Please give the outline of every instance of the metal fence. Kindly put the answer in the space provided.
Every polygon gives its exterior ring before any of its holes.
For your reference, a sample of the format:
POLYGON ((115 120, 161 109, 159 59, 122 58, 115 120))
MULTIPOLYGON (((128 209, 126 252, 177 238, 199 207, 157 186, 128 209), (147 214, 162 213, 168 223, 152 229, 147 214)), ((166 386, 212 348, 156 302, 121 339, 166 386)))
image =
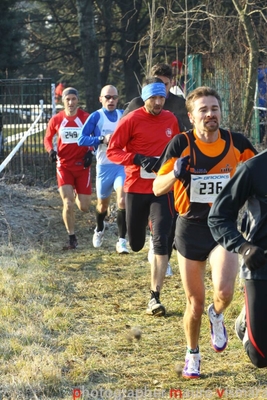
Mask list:
MULTIPOLYGON (((188 57, 188 92, 197 87, 203 85, 214 87, 219 93, 222 100, 222 127, 236 131, 242 131, 241 122, 244 109, 243 102, 245 90, 245 86, 247 79, 247 71, 246 60, 242 61, 239 57, 234 58, 229 55, 229 59, 225 55, 215 54, 195 54, 188 57)), ((255 104, 249 136, 254 144, 260 143, 260 128, 262 124, 266 127, 266 122, 262 119, 260 122, 258 104, 258 94, 256 90, 254 103, 255 104)))
MULTIPOLYGON (((47 154, 43 145, 43 140, 48 121, 56 111, 54 99, 54 85, 50 79, 38 79, 0 80, 0 177, 4 175, 15 176, 26 176, 34 181, 45 183, 55 179, 55 164, 49 163, 47 154), (43 102, 43 113, 31 133, 32 125, 40 113, 41 106, 43 102), (25 142, 16 150, 20 140, 25 142), (15 150, 14 156, 9 161, 8 159, 15 150)), ((223 105, 222 126, 234 130, 240 131, 240 122, 242 118, 244 85, 246 81, 246 67, 242 63, 239 58, 230 60, 218 55, 204 55, 196 54, 188 56, 188 72, 187 93, 199 85, 208 85, 217 89, 221 96, 223 105)), ((252 122, 250 137, 255 144, 259 143, 260 129, 266 128, 266 120, 260 119, 257 107, 257 96, 255 96, 255 109, 252 122)))
POLYGON ((22 79, 18 80, 6 79, 0 81, 0 162, 3 168, 3 163, 20 140, 24 141, 1 172, 1 176, 5 175, 18 176, 26 175, 36 181, 45 182, 55 177, 55 165, 49 163, 47 155, 43 145, 43 140, 47 124, 52 115, 55 111, 53 104, 52 94, 54 85, 52 83, 51 79, 22 79), (40 118, 41 107, 43 111, 40 118), (35 122, 34 129, 31 128, 35 122), (38 116, 40 117, 36 124, 38 116))

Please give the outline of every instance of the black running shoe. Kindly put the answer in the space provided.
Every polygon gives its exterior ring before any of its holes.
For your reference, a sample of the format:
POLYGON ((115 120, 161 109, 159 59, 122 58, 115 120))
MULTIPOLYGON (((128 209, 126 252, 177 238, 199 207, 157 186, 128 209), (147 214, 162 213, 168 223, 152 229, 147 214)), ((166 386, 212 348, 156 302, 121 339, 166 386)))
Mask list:
POLYGON ((64 247, 63 245, 63 250, 73 250, 77 248, 78 247, 78 243, 76 238, 73 240, 69 240, 69 241, 64 247))

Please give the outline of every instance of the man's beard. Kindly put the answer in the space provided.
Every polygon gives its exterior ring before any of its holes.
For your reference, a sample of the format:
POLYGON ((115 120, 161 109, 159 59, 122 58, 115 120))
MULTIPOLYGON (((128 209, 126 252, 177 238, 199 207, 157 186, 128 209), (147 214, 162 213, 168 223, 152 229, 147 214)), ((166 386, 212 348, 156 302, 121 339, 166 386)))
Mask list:
POLYGON ((157 108, 155 113, 154 108, 153 108, 150 110, 148 111, 153 115, 159 115, 161 113, 162 109, 163 108, 157 108))
POLYGON ((214 119, 206 121, 205 120, 204 126, 207 132, 216 132, 218 130, 219 126, 218 121, 214 119), (215 123, 215 125, 211 126, 206 123, 210 122, 211 121, 215 123))

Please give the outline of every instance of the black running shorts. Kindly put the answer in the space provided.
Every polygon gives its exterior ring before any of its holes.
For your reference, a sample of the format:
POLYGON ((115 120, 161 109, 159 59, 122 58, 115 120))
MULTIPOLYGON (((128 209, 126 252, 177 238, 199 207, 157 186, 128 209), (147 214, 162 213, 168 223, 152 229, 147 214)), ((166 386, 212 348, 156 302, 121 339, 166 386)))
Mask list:
POLYGON ((176 223, 175 239, 174 242, 176 248, 182 256, 188 259, 199 261, 205 261, 208 257, 210 253, 217 245, 211 234, 210 230, 207 224, 207 220, 197 220, 189 219, 178 216, 176 223))

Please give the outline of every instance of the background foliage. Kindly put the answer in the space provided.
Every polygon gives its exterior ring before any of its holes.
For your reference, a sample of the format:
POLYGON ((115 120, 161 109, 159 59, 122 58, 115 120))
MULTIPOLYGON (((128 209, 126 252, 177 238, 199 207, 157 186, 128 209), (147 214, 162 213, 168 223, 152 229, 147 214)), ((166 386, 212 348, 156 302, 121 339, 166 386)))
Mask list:
MULTIPOLYGON (((87 109, 89 113, 99 107, 98 96, 102 86, 110 82, 118 87, 121 97, 121 106, 139 94, 141 83, 144 76, 148 75, 151 65, 157 62, 171 62, 178 59, 184 64, 182 72, 186 93, 188 76, 187 65, 188 55, 194 54, 208 55, 214 69, 218 69, 225 74, 229 71, 235 71, 235 77, 240 70, 242 85, 238 84, 236 92, 239 97, 239 107, 243 111, 238 113, 239 129, 249 135, 257 80, 257 71, 259 60, 266 62, 267 44, 267 6, 264 0, 228 0, 221 2, 214 0, 160 0, 38 0, 34 1, 2 0, 0 7, 0 47, 1 51, 0 74, 2 78, 33 78, 41 76, 52 79, 56 83, 63 79, 71 85, 78 87, 87 109)), ((181 76, 180 71, 176 71, 175 76, 180 82, 181 76)), ((228 84, 232 86, 235 81, 228 84)))

